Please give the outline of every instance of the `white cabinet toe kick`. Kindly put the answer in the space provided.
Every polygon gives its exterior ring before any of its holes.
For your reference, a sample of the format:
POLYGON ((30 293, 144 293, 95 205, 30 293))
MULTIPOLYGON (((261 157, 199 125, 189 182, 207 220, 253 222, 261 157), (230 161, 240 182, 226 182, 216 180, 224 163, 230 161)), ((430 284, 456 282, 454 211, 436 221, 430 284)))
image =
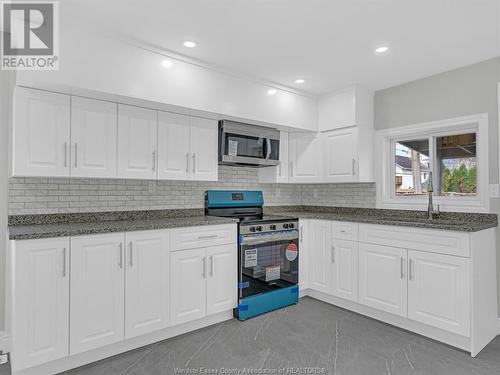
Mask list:
POLYGON ((54 374, 114 355, 232 318, 232 312, 237 304, 237 224, 220 225, 42 239, 11 241, 8 253, 8 325, 12 343, 11 360, 13 375, 54 374))
POLYGON ((469 233, 429 229, 350 223, 310 219, 300 220, 302 261, 300 271, 301 296, 306 295, 394 325, 468 351, 475 357, 498 333, 496 262, 496 241, 495 228, 469 233))

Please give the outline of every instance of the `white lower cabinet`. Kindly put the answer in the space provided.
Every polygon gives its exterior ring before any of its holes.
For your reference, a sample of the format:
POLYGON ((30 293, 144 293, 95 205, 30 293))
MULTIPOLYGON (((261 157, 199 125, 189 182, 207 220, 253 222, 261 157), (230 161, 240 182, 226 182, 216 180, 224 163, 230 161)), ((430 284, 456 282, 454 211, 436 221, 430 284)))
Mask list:
POLYGON ((416 251, 408 250, 409 267, 408 290, 408 318, 464 336, 469 336, 470 332, 470 261, 466 258, 416 251))
POLYGON ((15 290, 12 303, 12 350, 13 370, 19 370, 68 356, 69 324, 69 302, 70 298, 69 289, 69 237, 62 238, 20 241, 16 241, 13 250, 13 269, 15 290))
POLYGON ((406 274, 407 254, 407 250, 385 246, 363 243, 359 243, 359 303, 387 312, 406 317, 407 315, 407 300, 408 296, 406 274))
POLYGON ((172 325, 181 324, 193 320, 201 318, 206 315, 206 248, 173 251, 170 256, 171 292, 171 321, 172 325))
POLYGON ((229 310, 236 307, 237 301, 237 273, 235 272, 237 265, 237 250, 234 244, 216 246, 207 248, 208 271, 207 282, 207 315, 229 310))
POLYGON ((332 294, 338 297, 344 298, 353 301, 358 301, 358 242, 352 241, 333 239, 332 244, 333 267, 332 278, 332 294))
POLYGON ((169 326, 169 234, 169 230, 154 230, 141 232, 131 232, 125 234, 126 253, 125 258, 125 289, 126 293, 125 304, 125 338, 129 338, 165 328, 169 326))
POLYGON ((331 229, 332 225, 330 221, 316 220, 309 220, 309 241, 308 245, 309 255, 309 288, 325 293, 331 294, 332 289, 332 258, 331 237, 331 229))
POLYGON ((71 237, 71 285, 70 354, 75 354, 124 340, 124 281, 124 260, 124 233, 71 237))
POLYGON ((205 248, 182 250, 171 252, 170 258, 171 288, 171 324, 176 325, 202 318, 207 315, 231 309, 237 306, 237 249, 235 244, 230 244, 205 248))

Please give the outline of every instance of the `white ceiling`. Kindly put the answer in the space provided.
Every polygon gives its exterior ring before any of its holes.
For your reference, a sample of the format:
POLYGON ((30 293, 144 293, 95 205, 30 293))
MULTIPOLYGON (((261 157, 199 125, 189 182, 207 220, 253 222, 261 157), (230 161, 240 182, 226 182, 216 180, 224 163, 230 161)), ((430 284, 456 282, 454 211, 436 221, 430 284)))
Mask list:
POLYGON ((324 93, 356 83, 363 84, 375 89, 385 88, 494 57, 500 55, 500 0, 65 0, 60 2, 61 17, 66 21, 77 20, 84 22, 86 28, 104 28, 108 32, 181 54, 243 74, 316 94, 324 93), (377 56, 372 51, 381 44, 390 44, 391 50, 387 55, 377 56), (196 40, 198 47, 191 49, 183 47, 184 40, 196 40), (295 78, 303 78, 307 81, 301 85, 294 83, 295 78))

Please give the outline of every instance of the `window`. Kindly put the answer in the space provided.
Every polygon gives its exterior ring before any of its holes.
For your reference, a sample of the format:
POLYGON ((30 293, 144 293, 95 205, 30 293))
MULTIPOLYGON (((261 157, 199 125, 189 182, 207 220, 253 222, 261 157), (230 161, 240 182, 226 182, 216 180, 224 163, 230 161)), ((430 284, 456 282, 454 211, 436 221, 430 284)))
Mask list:
POLYGON ((375 167, 381 172, 377 186, 379 206, 398 208, 421 209, 426 207, 428 194, 431 188, 434 201, 446 210, 460 210, 489 211, 488 184, 488 129, 487 114, 424 124, 419 124, 403 127, 378 131, 377 137, 382 157, 375 167))

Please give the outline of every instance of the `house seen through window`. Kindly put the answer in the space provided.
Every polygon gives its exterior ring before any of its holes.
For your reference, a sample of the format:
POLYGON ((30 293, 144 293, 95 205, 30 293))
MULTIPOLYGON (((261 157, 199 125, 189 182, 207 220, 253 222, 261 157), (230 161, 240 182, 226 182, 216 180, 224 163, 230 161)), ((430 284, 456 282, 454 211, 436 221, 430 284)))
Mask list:
POLYGON ((466 133, 468 134, 450 135, 409 140, 398 140, 395 144, 394 157, 395 169, 395 196, 404 196, 409 195, 413 196, 426 194, 429 180, 429 172, 433 171, 433 179, 434 195, 459 197, 476 196, 477 190, 476 133, 466 133))

